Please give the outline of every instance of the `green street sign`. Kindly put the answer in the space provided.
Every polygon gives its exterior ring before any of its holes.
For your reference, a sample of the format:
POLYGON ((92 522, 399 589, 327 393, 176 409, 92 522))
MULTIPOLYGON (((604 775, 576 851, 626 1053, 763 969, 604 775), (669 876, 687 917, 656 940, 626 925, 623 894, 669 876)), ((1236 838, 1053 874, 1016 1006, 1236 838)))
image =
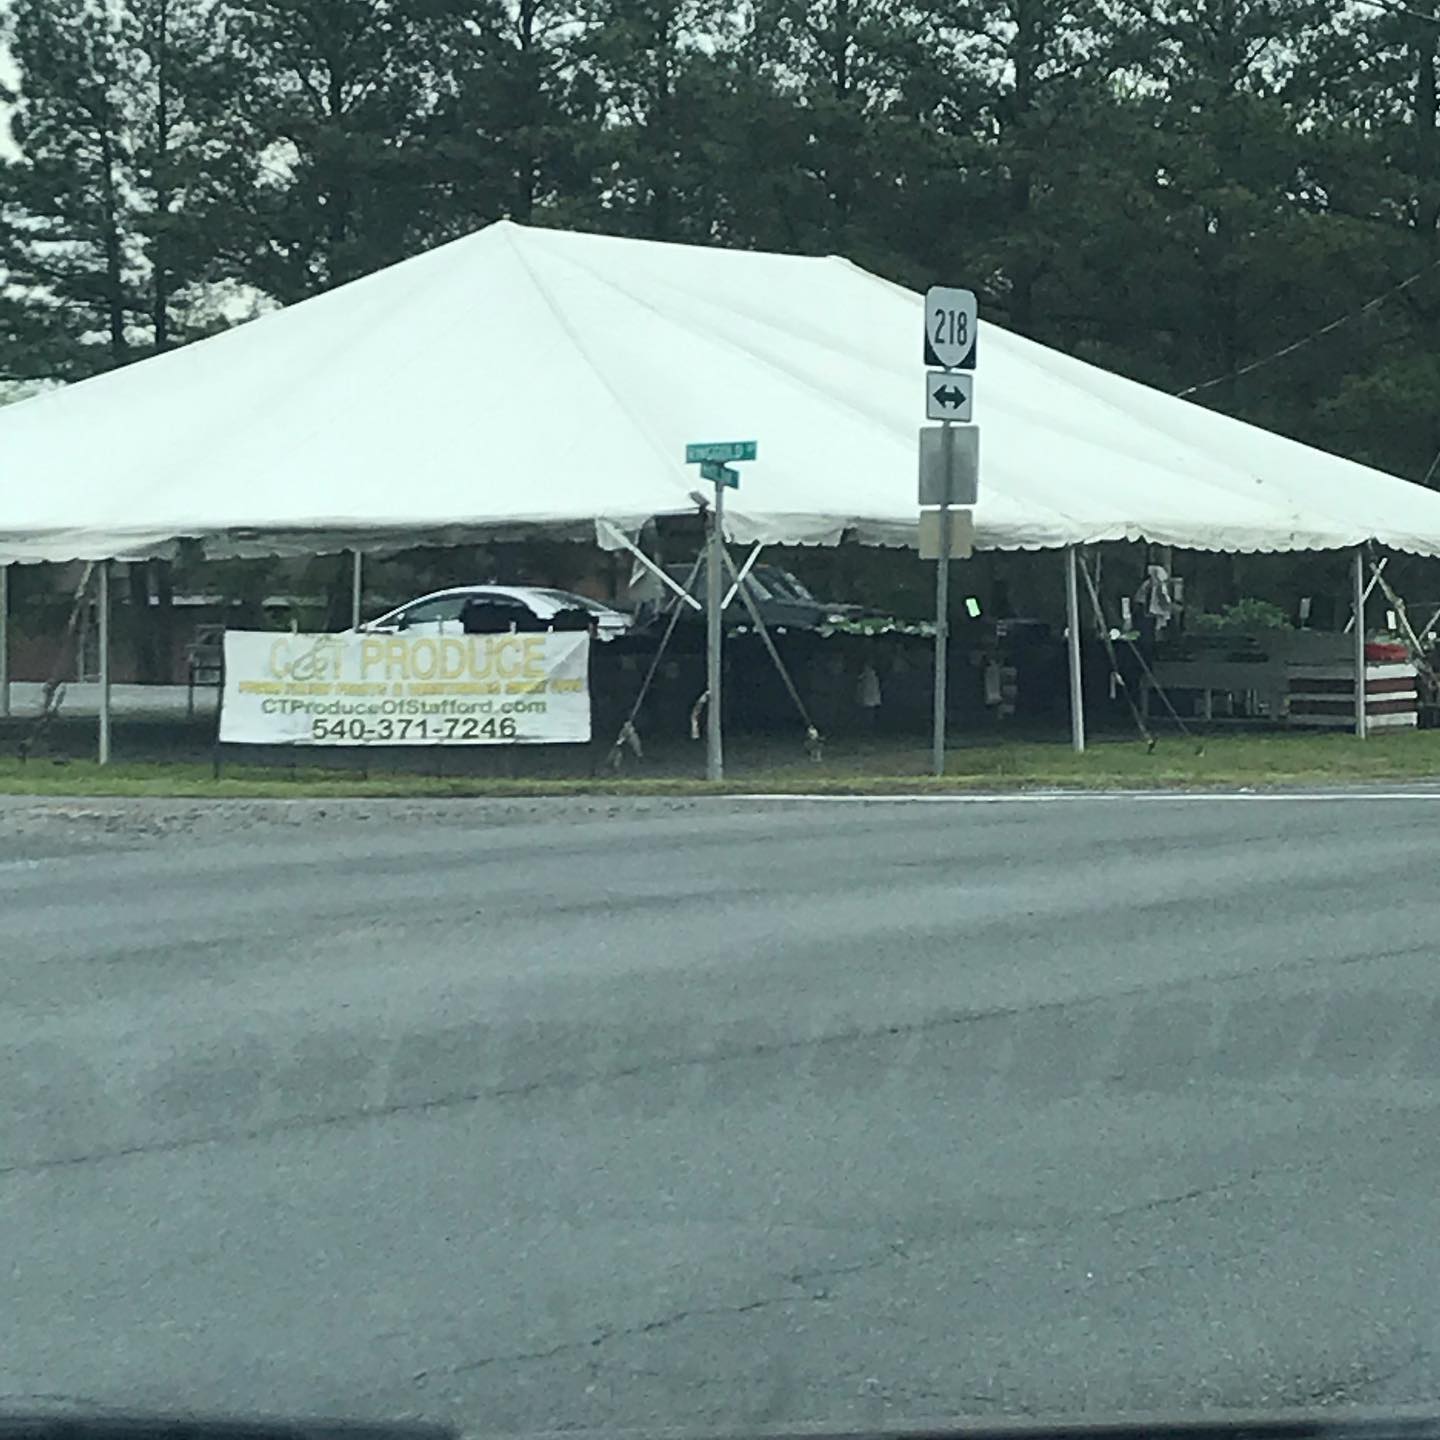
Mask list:
POLYGON ((757 441, 749 441, 687 444, 686 464, 720 463, 736 461, 754 461, 757 455, 757 441))
POLYGON ((738 489, 740 480, 740 473, 729 466, 714 462, 701 462, 700 471, 702 479, 738 489))

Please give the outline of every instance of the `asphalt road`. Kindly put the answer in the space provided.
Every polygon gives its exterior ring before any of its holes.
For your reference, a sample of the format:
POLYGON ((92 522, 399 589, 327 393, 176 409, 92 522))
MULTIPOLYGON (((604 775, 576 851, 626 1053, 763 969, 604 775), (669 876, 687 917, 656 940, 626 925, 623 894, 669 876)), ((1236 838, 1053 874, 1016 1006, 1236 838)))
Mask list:
POLYGON ((1440 1380, 1440 796, 1319 800, 1108 798, 933 805, 705 802, 308 806, 0 802, 0 1407, 55 1403, 457 1419, 473 1430, 873 1422, 941 1416, 1434 1401, 1440 1380))

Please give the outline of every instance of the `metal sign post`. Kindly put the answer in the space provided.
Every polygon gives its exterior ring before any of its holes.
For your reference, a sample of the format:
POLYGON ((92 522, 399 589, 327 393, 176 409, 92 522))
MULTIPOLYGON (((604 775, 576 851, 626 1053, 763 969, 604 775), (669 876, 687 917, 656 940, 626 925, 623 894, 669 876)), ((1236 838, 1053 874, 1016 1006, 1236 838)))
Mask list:
POLYGON ((948 503, 942 503, 940 510, 940 545, 936 571, 936 600, 935 663, 932 753, 933 775, 944 776, 946 752, 949 621, 948 616, 948 583, 951 558, 951 541, 948 503))
POLYGON ((706 561, 707 679, 706 721, 706 780, 724 780, 722 711, 723 639, 724 495, 726 488, 739 488, 740 475, 728 462, 756 460, 758 448, 756 441, 692 443, 686 446, 686 463, 699 465, 702 478, 714 484, 714 501, 707 509, 706 561))
POLYGON ((706 779, 712 781, 723 781, 722 673, 723 513, 725 483, 717 479, 714 483, 714 502, 708 516, 709 526, 706 569, 707 676, 706 779))
POLYGON ((976 350, 978 307, 974 293, 957 287, 931 287, 925 296, 923 356, 927 364, 944 368, 926 373, 926 416, 942 423, 919 431, 919 502, 922 507, 938 505, 939 544, 937 553, 934 692, 932 757, 933 774, 944 776, 946 755, 949 618, 949 570, 953 552, 952 505, 974 505, 978 488, 978 429, 969 423, 973 412, 973 374, 976 350))
POLYGON ((1357 547, 1353 554, 1352 569, 1353 610, 1354 703, 1355 711, 1354 732, 1358 738, 1367 738, 1368 728, 1367 701, 1365 604, 1368 592, 1365 582, 1365 552, 1363 547, 1357 547))
POLYGON ((99 682, 98 763, 102 766, 109 765, 111 756, 111 697, 110 664, 111 600, 110 592, 111 561, 101 561, 98 567, 98 660, 99 682))
POLYGON ((1077 573, 1078 561, 1076 546, 1066 546, 1065 557, 1066 574, 1067 648, 1072 734, 1072 748, 1077 753, 1085 752, 1086 744, 1084 714, 1082 661, 1077 573))
POLYGON ((11 713, 11 695, 8 640, 9 630, 9 598, 8 591, 9 563, 0 563, 0 718, 8 718, 11 713))

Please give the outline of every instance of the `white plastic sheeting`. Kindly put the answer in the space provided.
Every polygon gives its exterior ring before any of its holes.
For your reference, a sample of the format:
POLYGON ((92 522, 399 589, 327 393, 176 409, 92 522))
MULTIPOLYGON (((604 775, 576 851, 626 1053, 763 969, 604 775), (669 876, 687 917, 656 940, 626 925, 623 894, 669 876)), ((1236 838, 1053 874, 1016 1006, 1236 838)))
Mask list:
MULTIPOLYGON (((591 538, 601 517, 631 530, 651 516, 689 511, 698 473, 682 461, 687 441, 757 439, 760 453, 727 505, 728 530, 736 541, 834 543, 847 531, 870 543, 916 543, 916 431, 922 420, 921 298, 842 261, 716 250, 525 228, 506 222, 198 344, 0 411, 0 560, 122 558, 162 552, 180 536, 201 540, 210 555, 315 552, 551 531, 591 538)), ((1140 538, 1203 550, 1338 549, 1371 539, 1397 549, 1440 554, 1440 495, 1132 383, 981 322, 975 410, 982 431, 978 547, 1029 548, 1140 538)))

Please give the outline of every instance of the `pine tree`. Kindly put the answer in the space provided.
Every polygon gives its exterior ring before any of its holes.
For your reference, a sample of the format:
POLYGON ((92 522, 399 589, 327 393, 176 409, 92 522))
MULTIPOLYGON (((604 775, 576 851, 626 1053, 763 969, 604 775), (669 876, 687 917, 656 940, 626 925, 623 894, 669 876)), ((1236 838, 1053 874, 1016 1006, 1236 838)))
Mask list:
POLYGON ((1130 12, 1120 7, 1113 15, 1091 0, 944 0, 931 11, 935 46, 947 57, 941 123, 949 142, 954 176, 937 184, 931 205, 953 216, 950 225, 930 224, 937 267, 974 276, 994 318, 1025 334, 1052 339, 1062 314, 1086 327, 1095 287, 1076 283, 1076 268, 1104 255, 1113 218, 1124 216, 1127 195, 1146 182, 1132 167, 1134 142, 1118 78, 1135 59, 1130 12))
POLYGON ((14 129, 19 155, 6 163, 0 218, 0 258, 8 281, 3 298, 8 371, 13 377, 72 380, 164 348, 212 324, 207 284, 224 276, 211 249, 207 218, 243 151, 226 131, 226 109, 236 86, 206 0, 53 0, 19 0, 11 16, 11 45, 21 73, 14 129))
POLYGON ((220 237, 230 197, 251 180, 255 164, 233 115, 245 78, 231 54, 215 0, 127 0, 119 14, 119 40, 123 63, 119 92, 128 128, 130 219, 145 257, 144 308, 152 350, 163 350, 216 327, 213 287, 235 278, 220 237))
MULTIPOLYGON (((97 0, 19 0, 11 16, 10 43, 21 73, 14 132, 20 153, 5 166, 6 191, 0 211, 0 252, 6 283, 0 305, 5 379, 73 381, 171 346, 211 323, 206 282, 217 278, 206 239, 206 220, 236 149, 225 140, 224 115, 234 82, 206 0, 127 0, 122 6, 97 0)), ((140 674, 145 680, 167 680, 172 611, 167 566, 130 567, 140 674), (160 605, 150 606, 148 573, 153 573, 160 605)))
POLYGON ((1440 18, 1430 0, 1398 10, 1347 14, 1325 30, 1307 56, 1315 146, 1313 187, 1322 197, 1326 239, 1342 252, 1350 283, 1344 294, 1351 308, 1388 292, 1388 298, 1345 327, 1337 343, 1318 348, 1333 372, 1316 409, 1319 431, 1330 444, 1375 464, 1440 486, 1440 417, 1433 403, 1440 346, 1440 36, 1440 18))
POLYGON ((800 127, 801 147, 781 152, 792 173, 791 208, 799 220, 804 250, 845 253, 860 262, 891 271, 907 268, 903 257, 913 244, 913 207, 932 171, 945 160, 935 140, 945 92, 927 14, 909 0, 761 0, 752 19, 755 48, 774 91, 789 104, 800 127))
POLYGON ((1331 122, 1327 72, 1360 68, 1360 54, 1337 27, 1330 9, 1307 0, 1175 0, 1154 12, 1148 96, 1163 224, 1152 229, 1145 264, 1153 279, 1150 308, 1158 380, 1174 389, 1202 383, 1194 399, 1305 440, 1358 452, 1336 416, 1335 402, 1352 372, 1372 373, 1385 359, 1389 321, 1383 314, 1273 360, 1265 357, 1353 312, 1399 277, 1369 224, 1335 205, 1354 180, 1345 137, 1331 122))
POLYGON ((430 166, 440 193, 438 203, 444 226, 450 232, 469 230, 498 218, 559 223, 580 214, 593 199, 593 174, 597 157, 594 136, 599 126, 599 104, 593 87, 576 69, 576 48, 582 25, 573 0, 497 0, 489 5, 463 5, 449 27, 444 47, 446 91, 433 130, 430 166))
POLYGON ((447 9, 418 0, 218 0, 219 13, 246 73, 246 87, 236 112, 250 151, 261 158, 251 184, 238 191, 224 225, 232 237, 230 247, 241 279, 286 304, 390 264, 423 246, 435 231, 433 160, 428 149, 443 86, 435 62, 441 51, 435 27, 448 21, 447 9))
POLYGON ((7 378, 72 380, 131 359, 139 259, 126 231, 124 185, 127 144, 119 102, 120 43, 115 15, 101 0, 14 0, 7 41, 21 76, 11 128, 20 153, 4 163, 0 204, 0 261, 5 277, 6 347, 4 370, 7 378))
POLYGON ((607 228, 658 240, 714 239, 714 217, 708 204, 697 203, 706 186, 705 142, 710 130, 713 61, 707 51, 725 40, 728 23, 719 0, 584 0, 580 14, 584 31, 576 46, 579 81, 591 87, 602 116, 597 148, 600 196, 590 220, 607 228))

